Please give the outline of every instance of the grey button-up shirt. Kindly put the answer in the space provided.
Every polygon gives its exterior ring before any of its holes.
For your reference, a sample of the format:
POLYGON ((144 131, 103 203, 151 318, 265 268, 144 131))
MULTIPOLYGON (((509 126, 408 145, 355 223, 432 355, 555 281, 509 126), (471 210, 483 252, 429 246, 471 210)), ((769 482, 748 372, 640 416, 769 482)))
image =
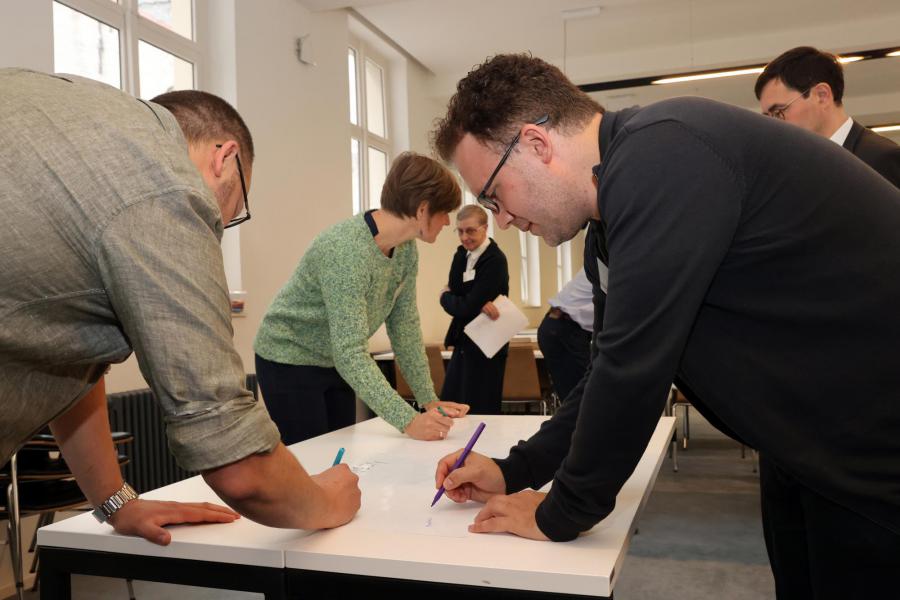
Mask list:
POLYGON ((242 364, 233 346, 228 297, 219 242, 222 232, 221 215, 214 198, 190 160, 182 132, 169 111, 96 82, 69 76, 58 77, 16 69, 1 69, 0 78, 0 382, 0 464, 35 431, 61 413, 89 389, 109 364, 124 361, 134 350, 143 375, 165 409, 170 449, 185 469, 202 470, 233 462, 254 453, 270 451, 280 438, 263 405, 244 389, 242 364))

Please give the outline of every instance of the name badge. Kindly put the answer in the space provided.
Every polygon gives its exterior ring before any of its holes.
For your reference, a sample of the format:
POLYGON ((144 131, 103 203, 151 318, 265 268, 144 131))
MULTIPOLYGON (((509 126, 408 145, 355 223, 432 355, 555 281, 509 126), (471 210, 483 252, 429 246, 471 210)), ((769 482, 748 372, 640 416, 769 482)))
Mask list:
POLYGON ((470 270, 464 271, 463 276, 463 282, 468 282, 474 280, 476 272, 474 268, 470 270))

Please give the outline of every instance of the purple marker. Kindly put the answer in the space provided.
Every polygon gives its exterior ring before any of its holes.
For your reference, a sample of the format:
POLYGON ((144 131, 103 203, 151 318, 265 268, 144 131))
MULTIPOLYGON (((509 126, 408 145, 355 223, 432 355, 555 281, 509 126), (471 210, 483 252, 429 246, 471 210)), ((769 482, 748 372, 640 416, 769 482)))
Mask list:
MULTIPOLYGON (((478 426, 461 454, 451 469, 450 474, 462 465, 485 427, 485 423, 481 422, 478 426)), ((431 504, 432 508, 445 492, 444 486, 442 485, 436 494, 431 504)))

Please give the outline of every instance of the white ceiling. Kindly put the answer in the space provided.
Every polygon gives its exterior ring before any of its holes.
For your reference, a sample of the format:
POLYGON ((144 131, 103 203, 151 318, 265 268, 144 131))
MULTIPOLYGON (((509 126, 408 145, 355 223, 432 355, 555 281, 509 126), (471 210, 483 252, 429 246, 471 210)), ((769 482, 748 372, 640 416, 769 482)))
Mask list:
MULTIPOLYGON (((491 54, 526 51, 560 66, 575 83, 590 83, 727 66, 763 63, 790 47, 807 44, 838 52, 885 47, 900 47, 900 0, 636 0, 298 0, 311 11, 352 8, 436 74, 435 95, 450 95, 456 81, 491 54), (562 11, 601 5, 598 15, 566 20, 562 11)), ((900 118, 900 57, 846 65, 848 109, 855 103, 868 116, 900 118)), ((673 95, 699 94, 751 108, 755 106, 752 76, 704 83, 646 87, 598 93, 597 97, 610 106, 641 104, 673 95)))

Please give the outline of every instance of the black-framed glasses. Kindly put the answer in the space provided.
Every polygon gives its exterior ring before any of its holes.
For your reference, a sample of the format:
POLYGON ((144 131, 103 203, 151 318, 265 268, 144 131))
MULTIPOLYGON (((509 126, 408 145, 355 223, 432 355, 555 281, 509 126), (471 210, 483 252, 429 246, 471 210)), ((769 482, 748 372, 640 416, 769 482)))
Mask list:
MULTIPOLYGON (((242 168, 242 165, 238 153, 235 153, 235 157, 244 201, 244 215, 231 219, 224 227, 225 229, 236 226, 244 222, 248 221, 251 217, 249 209, 249 204, 246 185, 242 168)), ((216 148, 221 148, 223 144, 216 144, 216 148)))
MULTIPOLYGON (((499 205, 495 198, 488 196, 488 191, 498 173, 507 160, 513 149, 520 139, 521 129, 509 144, 496 167, 493 171, 477 198, 478 203, 496 215, 500 209, 499 205)), ((549 115, 545 115, 530 124, 537 125, 543 125, 549 121, 549 115)))
POLYGON ((802 97, 808 97, 810 91, 813 87, 809 87, 804 91, 783 106, 779 106, 772 108, 764 114, 768 116, 776 118, 780 120, 785 120, 785 113, 795 101, 802 97))

